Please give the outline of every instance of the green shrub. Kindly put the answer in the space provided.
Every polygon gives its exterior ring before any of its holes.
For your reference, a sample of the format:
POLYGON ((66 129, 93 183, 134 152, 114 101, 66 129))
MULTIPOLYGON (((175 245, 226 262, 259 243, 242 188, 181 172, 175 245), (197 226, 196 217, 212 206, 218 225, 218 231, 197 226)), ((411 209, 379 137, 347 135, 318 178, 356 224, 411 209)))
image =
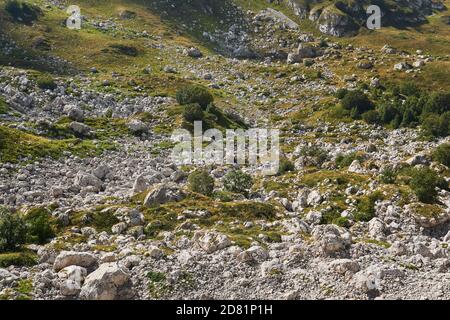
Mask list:
POLYGON ((336 91, 335 95, 338 99, 342 99, 346 96, 349 91, 348 90, 344 88, 341 88, 336 91))
POLYGON ((24 219, 27 229, 27 242, 40 244, 44 244, 50 239, 55 237, 55 230, 56 222, 47 209, 43 208, 34 208, 28 212, 24 219))
POLYGON ((327 151, 319 147, 315 146, 304 146, 300 151, 300 155, 302 156, 309 157, 314 159, 317 165, 320 165, 324 163, 328 158, 329 157, 327 151))
POLYGON ((22 1, 12 0, 8 0, 5 6, 5 10, 12 16, 14 20, 27 24, 31 23, 36 20, 37 20, 39 16, 42 12, 39 7, 32 5, 22 1))
POLYGON ((441 177, 433 170, 427 167, 422 168, 415 168, 410 171, 411 180, 410 180, 409 184, 411 188, 419 200, 424 203, 430 203, 430 204, 435 202, 438 194, 437 187, 444 188, 446 184, 445 180, 441 177))
POLYGON ((189 186, 190 190, 207 196, 211 196, 213 192, 214 186, 214 178, 211 176, 209 174, 206 170, 196 170, 196 171, 190 174, 188 178, 189 186))
POLYGON ((223 182, 225 190, 229 192, 244 194, 247 194, 249 190, 253 185, 253 181, 250 175, 245 173, 240 170, 233 169, 225 175, 223 182))
POLYGON ((354 216, 356 221, 363 221, 367 222, 374 218, 376 213, 375 206, 376 202, 383 199, 383 196, 381 192, 377 191, 367 196, 363 197, 359 199, 357 206, 357 210, 354 216))
POLYGON ((22 218, 17 215, 10 212, 4 208, 0 208, 0 252, 14 251, 23 244, 25 243, 26 239, 26 227, 22 218))
POLYGON ((311 66, 315 64, 313 63, 315 63, 313 59, 304 59, 304 64, 306 67, 310 67, 311 66))
POLYGON ((420 96, 421 92, 420 90, 414 82, 403 82, 399 87, 399 93, 405 96, 420 96))
POLYGON ((450 111, 450 92, 448 93, 433 93, 429 98, 424 108, 424 112, 427 113, 442 114, 450 111))
POLYGON ((448 135, 448 119, 443 115, 444 116, 439 116, 435 114, 428 114, 422 123, 422 128, 426 137, 444 137, 448 135))
POLYGON ((203 109, 206 109, 208 105, 214 101, 212 94, 205 88, 201 86, 195 85, 191 85, 182 88, 177 91, 176 96, 178 103, 182 105, 198 103, 203 109))
POLYGON ((362 116, 362 118, 366 123, 371 124, 379 124, 381 123, 381 119, 379 114, 378 111, 374 110, 369 110, 371 111, 365 112, 362 116))
POLYGON ((361 161, 363 160, 362 156, 358 155, 358 153, 354 152, 347 154, 338 154, 335 160, 335 163, 338 168, 344 168, 350 166, 354 160, 358 160, 361 161))
POLYGON ((22 267, 23 266, 32 266, 36 264, 38 259, 37 255, 30 251, 22 251, 24 252, 5 253, 1 253, 0 256, 0 268, 6 268, 10 266, 22 267))
POLYGON ((380 179, 381 182, 387 184, 393 184, 396 180, 397 176, 397 172, 393 169, 389 167, 387 167, 381 172, 380 179))
POLYGON ((183 116, 184 119, 189 122, 199 121, 203 120, 204 115, 203 112, 202 107, 197 103, 193 103, 195 104, 189 104, 184 107, 183 116))
POLYGON ((364 113, 374 108, 374 105, 364 93, 358 90, 354 90, 356 91, 351 91, 347 93, 341 101, 342 106, 346 109, 351 111, 351 115, 353 119, 358 119, 364 113))
POLYGON ((295 165, 288 158, 282 157, 280 160, 278 174, 281 175, 287 172, 290 172, 295 170, 295 165))
POLYGON ((44 90, 52 90, 56 89, 57 86, 53 78, 49 76, 42 76, 37 79, 37 83, 38 87, 44 90))
POLYGON ((433 153, 433 158, 434 160, 443 164, 448 167, 450 167, 450 143, 446 143, 438 146, 433 153))

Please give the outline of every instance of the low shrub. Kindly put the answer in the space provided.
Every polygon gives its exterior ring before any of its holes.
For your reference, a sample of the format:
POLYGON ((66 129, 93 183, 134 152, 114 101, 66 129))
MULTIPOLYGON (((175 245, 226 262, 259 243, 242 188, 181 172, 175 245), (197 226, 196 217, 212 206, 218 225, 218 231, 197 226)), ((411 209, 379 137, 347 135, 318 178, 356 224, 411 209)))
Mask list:
POLYGON ((374 108, 374 104, 370 101, 366 94, 358 90, 354 90, 356 91, 351 91, 347 93, 341 101, 342 106, 346 109, 351 111, 351 115, 353 119, 359 119, 362 114, 374 108))
POLYGON ((205 170, 196 170, 196 171, 190 174, 188 178, 189 186, 190 190, 207 196, 211 196, 213 192, 214 188, 214 178, 205 170))
POLYGON ((176 98, 179 104, 182 105, 192 104, 196 103, 200 105, 205 111, 208 105, 214 101, 212 94, 205 88, 201 86, 195 85, 190 85, 182 88, 178 90, 176 94, 176 98))
POLYGON ((367 222, 371 220, 371 219, 375 217, 376 210, 375 207, 376 202, 383 199, 383 196, 381 192, 377 191, 367 196, 360 198, 357 205, 357 210, 354 216, 355 220, 358 221, 363 221, 367 222))
POLYGON ((381 182, 387 184, 393 184, 396 180, 397 176, 397 172, 393 169, 389 167, 387 167, 381 172, 380 179, 381 182))
POLYGON ((12 0, 8 0, 5 5, 5 9, 12 17, 16 21, 24 23, 29 24, 38 19, 42 12, 39 7, 30 4, 23 1, 12 0))
POLYGON ((14 251, 19 247, 25 243, 26 239, 26 227, 24 221, 17 214, 9 212, 7 209, 0 207, 0 252, 14 251))
POLYGON ((56 221, 55 220, 47 209, 43 208, 35 208, 30 210, 24 218, 27 230, 27 242, 32 243, 41 244, 45 244, 47 241, 55 236, 56 221))
POLYGON ((335 163, 338 168, 344 168, 350 166, 354 160, 357 160, 362 161, 363 159, 361 155, 360 155, 356 152, 351 152, 353 153, 345 154, 338 154, 335 160, 335 163))
POLYGON ((224 187, 226 191, 230 192, 243 194, 247 194, 250 189, 253 185, 253 181, 250 175, 245 173, 240 170, 233 169, 226 174, 223 181, 224 187))
POLYGON ((440 144, 434 151, 432 156, 434 160, 448 167, 450 167, 450 143, 440 144))
POLYGON ((7 268, 11 266, 21 267, 26 266, 32 266, 36 264, 38 259, 37 255, 34 253, 30 251, 22 251, 24 252, 2 253, 0 255, 0 268, 7 268))
POLYGON ((313 158, 315 163, 319 166, 325 162, 328 158, 329 157, 327 151, 319 147, 315 146, 305 146, 300 150, 300 154, 301 156, 313 158))
POLYGON ((184 119, 189 122, 199 121, 203 120, 204 116, 202 108, 198 103, 193 103, 195 104, 189 104, 184 107, 183 116, 184 119))
POLYGON ((447 188, 447 184, 443 178, 438 175, 435 171, 427 167, 422 168, 413 168, 410 172, 411 179, 409 183, 411 188, 417 197, 419 201, 430 204, 435 202, 438 194, 437 187, 443 188, 447 188))
POLYGON ((295 166, 293 162, 288 159, 289 158, 282 157, 280 160, 279 165, 278 174, 281 175, 287 172, 290 172, 295 170, 295 166))
POLYGON ((48 76, 42 76, 37 79, 37 84, 40 89, 45 90, 52 90, 56 89, 57 85, 52 77, 47 75, 48 76))

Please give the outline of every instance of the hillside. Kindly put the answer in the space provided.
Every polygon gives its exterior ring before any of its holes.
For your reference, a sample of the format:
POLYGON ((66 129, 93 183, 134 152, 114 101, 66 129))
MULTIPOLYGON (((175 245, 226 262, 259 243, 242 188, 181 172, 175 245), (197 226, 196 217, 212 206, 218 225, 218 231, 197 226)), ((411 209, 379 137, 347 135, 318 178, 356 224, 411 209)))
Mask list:
POLYGON ((367 30, 365 8, 372 3, 364 0, 315 1, 305 0, 153 0, 78 0, 82 18, 80 30, 66 27, 68 2, 63 0, 0 1, 0 299, 438 299, 450 299, 450 136, 450 1, 376 1, 383 11, 381 30, 367 30), (194 120, 202 120, 204 130, 214 128, 225 134, 227 129, 272 128, 280 130, 280 167, 276 175, 262 175, 263 165, 176 165, 170 157, 174 144, 170 137, 176 128, 194 132, 194 120))

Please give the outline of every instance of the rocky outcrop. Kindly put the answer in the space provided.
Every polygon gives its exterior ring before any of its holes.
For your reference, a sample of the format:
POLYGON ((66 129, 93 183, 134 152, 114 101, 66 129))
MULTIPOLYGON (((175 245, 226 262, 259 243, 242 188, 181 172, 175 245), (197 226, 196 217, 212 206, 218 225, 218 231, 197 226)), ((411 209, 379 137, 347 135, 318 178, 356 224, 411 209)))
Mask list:
POLYGON ((83 287, 81 288, 80 297, 86 300, 123 300, 133 298, 133 292, 131 289, 131 282, 130 275, 116 263, 106 263, 101 265, 100 265, 98 269, 86 277, 83 287))

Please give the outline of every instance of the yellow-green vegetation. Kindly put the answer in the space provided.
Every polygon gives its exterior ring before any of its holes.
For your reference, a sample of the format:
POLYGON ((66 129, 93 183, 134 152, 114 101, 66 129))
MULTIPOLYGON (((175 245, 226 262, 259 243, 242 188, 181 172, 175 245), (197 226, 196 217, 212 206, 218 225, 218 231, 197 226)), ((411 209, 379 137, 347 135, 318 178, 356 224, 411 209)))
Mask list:
POLYGON ((437 218, 444 213, 444 212, 443 208, 437 205, 432 204, 416 203, 415 203, 410 206, 414 214, 420 217, 423 217, 431 219, 432 218, 437 218))
POLYGON ((43 157, 48 157, 57 158, 63 155, 64 152, 67 151, 80 156, 96 155, 100 154, 106 150, 110 150, 114 148, 113 143, 103 141, 95 142, 91 140, 82 140, 74 138, 59 140, 55 140, 35 135, 1 125, 0 126, 0 162, 6 163, 7 162, 15 163, 21 161, 26 158, 30 160, 43 157))
POLYGON ((17 285, 17 290, 16 288, 18 295, 17 300, 30 300, 32 297, 33 285, 33 281, 30 279, 22 279, 24 280, 20 280, 17 285))
POLYGON ((8 104, 6 102, 3 97, 0 96, 0 115, 8 113, 10 109, 9 108, 8 104))
POLYGON ((18 267, 25 266, 32 266, 36 264, 37 262, 38 257, 37 256, 34 252, 26 250, 25 250, 18 252, 14 252, 0 253, 0 268, 6 268, 10 266, 14 266, 18 267))

